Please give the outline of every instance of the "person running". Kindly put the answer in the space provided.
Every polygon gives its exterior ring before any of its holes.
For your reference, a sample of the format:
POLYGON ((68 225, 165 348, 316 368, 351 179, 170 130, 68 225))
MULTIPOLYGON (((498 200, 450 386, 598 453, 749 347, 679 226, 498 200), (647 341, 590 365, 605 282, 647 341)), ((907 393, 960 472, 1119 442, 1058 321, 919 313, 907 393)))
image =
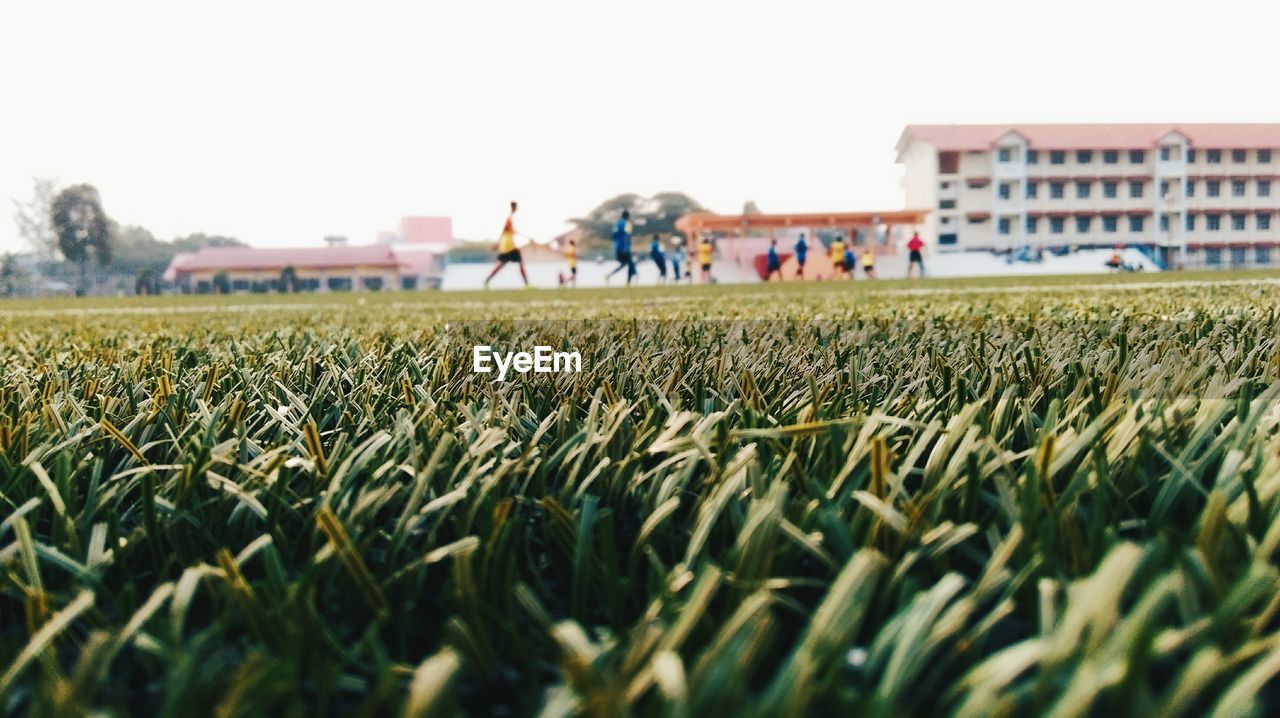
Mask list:
POLYGON ((620 265, 606 276, 606 283, 615 274, 623 269, 627 269, 627 285, 629 286, 633 278, 638 274, 633 257, 631 244, 632 238, 632 225, 630 218, 629 210, 624 210, 620 218, 615 225, 612 235, 615 251, 615 257, 620 265))
POLYGON ((691 273, 687 271, 687 252, 682 239, 678 236, 672 236, 672 240, 673 249, 671 253, 671 263, 674 275, 674 281, 678 283, 681 279, 681 270, 684 266, 686 275, 691 273))
POLYGON ((577 263, 577 248, 575 239, 569 238, 564 254, 569 272, 569 277, 566 283, 576 287, 576 281, 578 272, 577 263))
POLYGON ((845 252, 845 244, 841 236, 837 235, 833 241, 830 248, 830 256, 834 271, 833 279, 848 270, 852 270, 852 267, 846 267, 844 258, 845 252))
POLYGON ((508 262, 514 262, 518 264, 521 276, 527 288, 529 284, 525 267, 523 263, 521 254, 515 243, 516 232, 514 228, 513 219, 517 209, 517 201, 510 201, 510 212, 506 220, 498 245, 498 253, 495 266, 484 282, 485 287, 488 288, 491 280, 508 262))
POLYGON ((702 271, 704 283, 711 283, 713 280, 711 274, 713 247, 710 237, 703 237, 699 245, 697 251, 699 263, 702 271))
POLYGON ((924 243, 919 236, 918 232, 914 232, 907 245, 909 252, 909 260, 907 277, 911 278, 916 269, 922 279, 925 273, 923 261, 923 255, 924 243))
POLYGON ((652 238, 649 251, 650 257, 657 267, 659 274, 659 279, 660 283, 665 284, 667 279, 666 256, 664 251, 658 234, 654 234, 652 238))
POLYGON ((767 256, 766 276, 765 280, 769 282, 773 277, 776 273, 781 282, 781 262, 777 250, 777 238, 771 238, 770 245, 767 256))
POLYGON ((846 275, 849 279, 853 280, 855 273, 855 257, 853 248, 851 245, 846 247, 843 257, 843 265, 847 268, 846 275))
MULTIPOLYGON (((876 279, 875 264, 875 256, 870 246, 864 249, 861 259, 862 268, 869 279, 876 279)), ((852 266, 850 269, 852 274, 852 266)))
POLYGON ((796 275, 798 279, 804 279, 804 268, 807 257, 808 245, 805 239, 805 235, 801 232, 794 247, 797 266, 797 271, 796 275))

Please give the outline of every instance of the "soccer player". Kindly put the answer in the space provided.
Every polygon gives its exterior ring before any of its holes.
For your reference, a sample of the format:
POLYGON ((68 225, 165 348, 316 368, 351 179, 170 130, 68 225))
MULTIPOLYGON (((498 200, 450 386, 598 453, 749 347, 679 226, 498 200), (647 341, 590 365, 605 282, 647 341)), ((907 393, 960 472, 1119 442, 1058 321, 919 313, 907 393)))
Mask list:
POLYGON ((795 252, 795 257, 798 265, 797 272, 797 279, 804 279, 804 266, 806 262, 808 246, 803 233, 800 233, 798 240, 794 246, 795 252))
POLYGON ((919 237, 918 232, 914 232, 907 245, 909 252, 909 260, 907 277, 912 278, 914 270, 918 269, 919 276, 923 277, 925 273, 922 254, 925 244, 919 237))
POLYGON ((629 286, 633 278, 638 274, 633 257, 631 244, 632 238, 632 225, 630 218, 629 210, 624 210, 612 233, 615 250, 615 257, 620 265, 606 276, 606 282, 615 274, 623 269, 627 269, 627 285, 629 286))
POLYGON ((671 253, 671 262, 674 273, 674 280, 678 283, 681 279, 681 273, 682 265, 685 269, 685 275, 692 274, 688 270, 687 261, 688 255, 682 239, 678 236, 673 236, 672 241, 673 249, 671 253))
POLYGON ((697 249, 698 258, 702 272, 704 283, 709 283, 713 281, 711 274, 713 247, 710 237, 703 237, 697 249))
POLYGON ((848 245, 845 249, 843 257, 843 265, 847 268, 846 275, 851 281, 854 277, 855 273, 855 257, 852 245, 848 245))
POLYGON ((770 246, 767 255, 766 282, 771 280, 776 273, 781 281, 781 263, 780 258, 777 252, 777 238, 771 238, 770 246))
MULTIPOLYGON (((866 246, 861 258, 861 263, 864 271, 869 279, 876 279, 875 266, 875 256, 870 246, 866 246)), ((852 266, 850 270, 852 273, 852 266)))
POLYGON ((577 248, 575 239, 570 238, 564 253, 570 276, 567 283, 575 287, 578 272, 577 263, 577 248))
POLYGON ((848 270, 852 270, 854 268, 845 266, 845 244, 842 237, 837 235, 833 241, 830 248, 830 257, 834 270, 833 279, 848 270))
POLYGON ((667 278, 666 255, 662 247, 659 235, 653 234, 649 251, 650 258, 655 264, 658 270, 660 283, 665 284, 667 278))
POLYGON ((495 275, 509 262, 516 262, 519 267, 520 273, 526 287, 528 286, 528 278, 521 254, 515 243, 516 232, 513 223, 514 215, 517 209, 517 201, 510 201, 510 212, 506 220, 498 245, 498 253, 495 266, 484 282, 486 289, 495 275))

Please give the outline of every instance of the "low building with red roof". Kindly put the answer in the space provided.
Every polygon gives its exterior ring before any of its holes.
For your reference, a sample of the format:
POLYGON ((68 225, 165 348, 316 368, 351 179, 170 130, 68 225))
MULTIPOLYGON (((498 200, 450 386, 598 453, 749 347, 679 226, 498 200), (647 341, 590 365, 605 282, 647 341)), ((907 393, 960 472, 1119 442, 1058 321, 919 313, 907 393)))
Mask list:
POLYGON ((897 144, 898 162, 903 165, 907 206, 934 208, 923 233, 940 250, 1010 250, 1023 247, 1110 246, 1121 244, 1145 246, 1165 266, 1275 266, 1280 260, 1280 192, 1280 123, 908 125, 897 144))

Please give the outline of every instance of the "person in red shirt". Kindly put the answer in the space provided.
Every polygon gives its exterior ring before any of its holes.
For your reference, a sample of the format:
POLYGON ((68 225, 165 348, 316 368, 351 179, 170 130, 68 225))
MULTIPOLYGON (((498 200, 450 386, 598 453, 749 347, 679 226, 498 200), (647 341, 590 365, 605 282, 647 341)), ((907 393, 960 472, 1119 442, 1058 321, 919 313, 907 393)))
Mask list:
POLYGON ((918 268, 920 277, 924 276, 923 252, 925 245, 919 236, 917 231, 915 232, 907 245, 909 252, 909 260, 907 277, 912 278, 914 270, 918 268))

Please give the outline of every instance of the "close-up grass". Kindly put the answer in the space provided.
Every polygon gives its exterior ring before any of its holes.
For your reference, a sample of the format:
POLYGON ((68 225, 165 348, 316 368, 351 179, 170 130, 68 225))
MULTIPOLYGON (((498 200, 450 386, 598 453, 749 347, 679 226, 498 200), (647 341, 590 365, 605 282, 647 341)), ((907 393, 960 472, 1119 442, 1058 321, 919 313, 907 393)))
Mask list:
POLYGON ((1276 328, 1280 287, 1273 275, 1183 275, 1178 277, 858 283, 616 290, 12 302, 0 310, 0 713, 35 715, 865 715, 1242 716, 1280 712, 1280 348, 1276 328), (514 352, 542 345, 582 354, 582 372, 509 376, 472 373, 473 345, 514 352))

